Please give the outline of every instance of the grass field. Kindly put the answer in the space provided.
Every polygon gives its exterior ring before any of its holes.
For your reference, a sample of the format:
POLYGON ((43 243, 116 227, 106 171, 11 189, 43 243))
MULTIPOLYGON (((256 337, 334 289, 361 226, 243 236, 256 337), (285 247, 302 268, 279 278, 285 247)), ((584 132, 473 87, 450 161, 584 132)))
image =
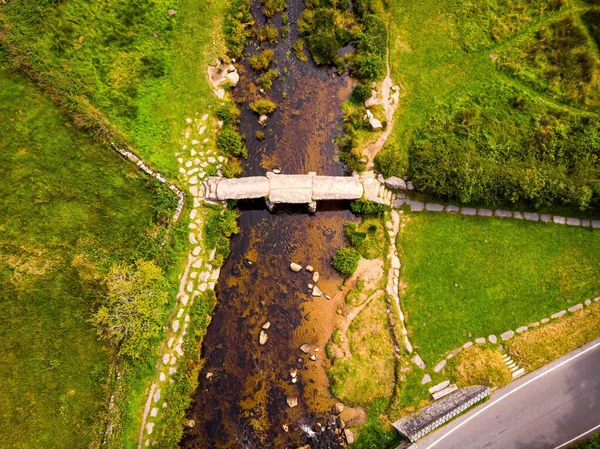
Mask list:
POLYGON ((478 337, 501 333, 535 321, 594 296, 600 288, 600 234, 594 230, 550 224, 512 221, 441 214, 424 213, 408 215, 404 219, 405 226, 397 238, 403 264, 400 278, 405 284, 402 302, 412 343, 428 365, 440 361, 444 353, 478 337))
POLYGON ((154 209, 158 207, 155 187, 130 164, 120 159, 108 148, 95 142, 71 126, 52 103, 27 79, 10 71, 5 52, 0 52, 0 206, 0 335, 0 424, 0 448, 94 447, 99 443, 103 429, 101 418, 106 408, 108 392, 106 387, 111 351, 97 339, 96 331, 88 321, 102 292, 101 277, 112 262, 132 260, 140 244, 153 229, 154 209))
POLYGON ((177 173, 177 162, 174 156, 187 117, 210 108, 211 91, 206 80, 207 63, 224 52, 224 43, 215 37, 221 34, 225 3, 214 0, 199 3, 187 0, 136 2, 122 0, 106 3, 77 0, 68 2, 41 2, 29 0, 4 6, 0 11, 0 30, 5 30, 4 41, 14 54, 12 63, 25 68, 45 85, 65 111, 74 117, 76 124, 97 134, 113 133, 112 137, 132 145, 149 161, 174 178, 177 173))
MULTIPOLYGON (((207 80, 206 70, 216 57, 225 54, 222 31, 227 2, 179 0, 168 2, 157 0, 133 4, 123 0, 107 3, 88 2, 76 0, 68 2, 46 2, 28 1, 11 4, 0 9, 0 40, 12 53, 11 64, 23 69, 40 84, 72 121, 74 125, 102 139, 105 134, 123 144, 129 144, 157 168, 173 179, 177 177, 177 152, 181 150, 181 139, 187 126, 186 118, 211 114, 218 105, 207 80)), ((154 359, 147 363, 126 364, 122 367, 127 373, 122 383, 113 418, 113 433, 107 444, 111 447, 135 447, 148 383, 154 373, 154 359)), ((179 431, 188 384, 183 382, 184 387, 168 396, 173 405, 169 416, 170 438, 179 431)), ((176 259, 183 253, 182 234, 176 232, 173 236, 179 247, 159 255, 168 267, 168 279, 176 286, 180 266, 176 259)), ((212 302, 207 300, 198 306, 199 335, 203 333, 212 302)), ((214 132, 210 129, 204 136, 214 145, 214 132)), ((196 367, 184 370, 182 365, 182 376, 194 374, 196 367)))

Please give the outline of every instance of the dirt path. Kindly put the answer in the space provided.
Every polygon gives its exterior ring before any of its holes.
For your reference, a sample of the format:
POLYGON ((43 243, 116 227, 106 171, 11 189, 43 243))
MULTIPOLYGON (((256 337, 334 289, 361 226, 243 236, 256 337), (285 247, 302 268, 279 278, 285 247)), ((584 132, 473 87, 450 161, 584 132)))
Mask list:
POLYGON ((340 347, 344 353, 344 357, 348 357, 351 356, 351 353, 349 341, 347 333, 350 326, 354 320, 372 301, 377 299, 384 294, 384 290, 378 290, 373 293, 359 306, 353 309, 344 319, 340 321, 338 325, 338 329, 340 332, 340 340, 341 338, 340 347))
POLYGON ((387 73, 385 78, 381 84, 382 103, 384 107, 387 124, 386 128, 376 141, 366 146, 362 151, 363 156, 367 156, 368 160, 367 165, 367 170, 372 170, 374 167, 374 159, 377 154, 385 144, 389 136, 393 129, 394 124, 393 119, 394 114, 399 104, 400 87, 394 85, 391 77, 391 73, 389 61, 389 44, 388 42, 387 58, 386 56, 387 73))

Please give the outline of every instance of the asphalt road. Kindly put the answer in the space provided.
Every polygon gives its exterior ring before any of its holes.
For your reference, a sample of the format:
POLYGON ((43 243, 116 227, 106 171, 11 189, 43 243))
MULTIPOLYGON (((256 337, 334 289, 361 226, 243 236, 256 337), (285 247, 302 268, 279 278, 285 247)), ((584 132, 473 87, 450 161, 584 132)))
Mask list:
POLYGON ((572 441, 589 438, 594 431, 600 433, 600 338, 577 350, 493 393, 492 399, 417 442, 418 449, 554 449, 568 447, 572 441))

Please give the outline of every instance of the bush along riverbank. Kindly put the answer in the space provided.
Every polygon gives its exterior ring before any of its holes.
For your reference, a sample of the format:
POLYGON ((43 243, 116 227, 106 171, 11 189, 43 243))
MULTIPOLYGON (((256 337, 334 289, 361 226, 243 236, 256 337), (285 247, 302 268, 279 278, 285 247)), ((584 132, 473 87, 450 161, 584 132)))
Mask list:
POLYGON ((344 135, 338 139, 342 161, 346 163, 351 171, 360 171, 372 167, 373 159, 386 140, 391 130, 393 113, 398 103, 398 86, 392 86, 388 61, 388 30, 387 23, 389 2, 382 0, 361 0, 353 3, 351 9, 348 1, 332 2, 318 1, 308 2, 300 18, 298 28, 304 36, 295 46, 297 55, 305 42, 316 64, 328 64, 335 65, 339 73, 348 71, 358 82, 350 99, 343 104, 344 122, 344 135))

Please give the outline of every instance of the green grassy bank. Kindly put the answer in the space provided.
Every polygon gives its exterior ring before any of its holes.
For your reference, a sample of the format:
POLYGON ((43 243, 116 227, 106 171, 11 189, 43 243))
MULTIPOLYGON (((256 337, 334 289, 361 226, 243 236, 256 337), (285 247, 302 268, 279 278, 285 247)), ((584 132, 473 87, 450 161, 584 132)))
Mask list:
POLYGON ((0 328, 0 424, 0 447, 29 448, 79 447, 98 446, 103 430, 101 418, 107 407, 107 375, 112 354, 110 348, 98 340, 96 331, 88 321, 102 296, 102 276, 113 262, 132 260, 140 252, 140 243, 161 226, 154 224, 155 210, 161 207, 154 185, 133 166, 71 126, 53 104, 25 77, 10 70, 6 53, 0 52, 0 198, 0 328))
POLYGON ((411 340, 416 350, 428 365, 439 362, 444 353, 476 338, 504 332, 539 320, 561 310, 593 297, 600 288, 600 234, 594 230, 560 225, 501 219, 457 216, 445 214, 424 213, 407 215, 404 220, 405 226, 397 238, 403 264, 400 277, 405 284, 402 301, 411 340))

